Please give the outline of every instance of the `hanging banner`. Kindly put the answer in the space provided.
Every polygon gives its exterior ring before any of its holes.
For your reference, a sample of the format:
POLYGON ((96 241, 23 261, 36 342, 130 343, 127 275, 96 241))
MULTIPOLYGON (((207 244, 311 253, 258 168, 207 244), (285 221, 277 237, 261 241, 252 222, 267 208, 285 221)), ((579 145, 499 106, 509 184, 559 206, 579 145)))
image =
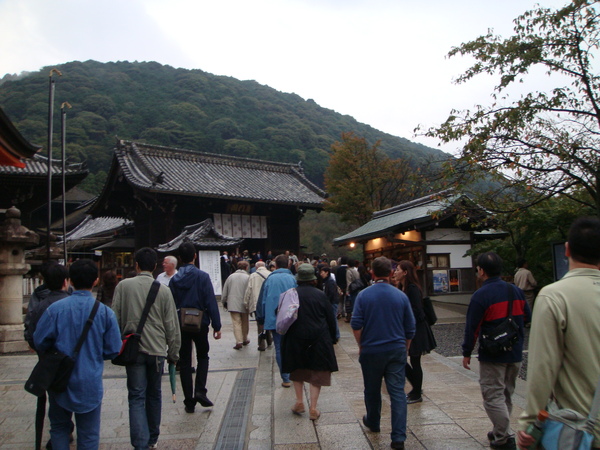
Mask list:
POLYGON ((220 256, 219 251, 216 250, 212 251, 199 251, 198 256, 199 269, 205 272, 210 276, 215 295, 219 296, 222 294, 221 283, 220 256))

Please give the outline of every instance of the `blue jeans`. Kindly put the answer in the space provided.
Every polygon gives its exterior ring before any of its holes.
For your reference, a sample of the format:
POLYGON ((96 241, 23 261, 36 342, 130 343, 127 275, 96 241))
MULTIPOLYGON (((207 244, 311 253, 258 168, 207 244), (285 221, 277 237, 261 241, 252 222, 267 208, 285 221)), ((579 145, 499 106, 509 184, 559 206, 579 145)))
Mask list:
POLYGON ((281 370, 282 366, 281 355, 281 344, 282 336, 272 329, 272 335, 276 353, 276 361, 280 370, 281 377, 283 382, 290 382, 290 373, 283 373, 281 370))
POLYGON ((364 384, 364 397, 367 414, 367 422, 374 428, 380 428, 382 400, 381 395, 381 383, 384 378, 391 403, 391 415, 392 429, 391 436, 392 442, 406 441, 407 404, 404 390, 405 380, 406 349, 402 348, 383 352, 360 354, 359 360, 362 369, 364 384))
MULTIPOLYGON (((61 407, 56 401, 53 394, 49 392, 49 410, 48 414, 51 426, 50 432, 52 448, 56 450, 68 450, 70 447, 69 441, 72 430, 72 417, 73 413, 61 407)), ((101 404, 94 409, 86 413, 75 413, 75 417, 77 430, 77 448, 83 450, 98 450, 100 437, 99 434, 100 430, 101 404)))
POLYGON ((336 331, 336 340, 338 340, 338 342, 340 338, 340 334, 337 316, 338 310, 338 304, 336 303, 337 304, 332 304, 333 313, 335 321, 336 331))
POLYGON ((165 358, 140 353, 135 364, 126 367, 129 408, 130 436, 131 445, 136 449, 145 449, 158 441, 160 429, 162 402, 161 393, 161 381, 165 358))

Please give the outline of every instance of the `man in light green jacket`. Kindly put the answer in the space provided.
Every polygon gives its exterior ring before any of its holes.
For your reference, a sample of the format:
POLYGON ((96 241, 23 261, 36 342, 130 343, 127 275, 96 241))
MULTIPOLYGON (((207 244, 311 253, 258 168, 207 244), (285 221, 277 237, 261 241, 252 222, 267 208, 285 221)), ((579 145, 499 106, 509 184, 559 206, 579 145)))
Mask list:
MULTIPOLYGON (((150 310, 141 334, 140 353, 135 364, 126 366, 129 407, 130 433, 131 444, 135 448, 155 448, 160 431, 161 413, 161 380, 165 358, 174 364, 179 358, 179 351, 181 344, 180 326, 174 301, 170 289, 161 284, 155 301, 150 310)), ((135 257, 137 276, 133 278, 122 280, 115 289, 112 307, 116 315, 121 332, 125 335, 136 332, 150 289, 154 280, 152 273, 157 263, 157 256, 155 250, 145 247, 136 252, 135 257)))
MULTIPOLYGON (((534 422, 539 411, 544 409, 553 394, 559 407, 572 409, 586 416, 589 412, 596 387, 600 377, 600 354, 598 347, 600 340, 600 218, 579 218, 571 226, 564 252, 569 262, 569 271, 562 279, 543 288, 537 297, 529 340, 529 354, 527 376, 528 389, 527 396, 527 406, 519 421, 521 430, 518 434, 518 444, 520 448, 527 448, 535 442, 525 431, 530 424, 534 422)), ((595 432, 594 448, 600 447, 600 434, 597 426, 595 432)))

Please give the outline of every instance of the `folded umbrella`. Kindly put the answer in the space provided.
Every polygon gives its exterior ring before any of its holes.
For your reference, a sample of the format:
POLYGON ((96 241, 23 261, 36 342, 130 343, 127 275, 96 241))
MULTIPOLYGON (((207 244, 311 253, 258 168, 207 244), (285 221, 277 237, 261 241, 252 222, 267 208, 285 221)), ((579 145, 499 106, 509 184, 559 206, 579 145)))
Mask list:
POLYGON ((169 363, 169 375, 171 387, 173 404, 174 403, 176 403, 176 365, 173 363, 169 363))

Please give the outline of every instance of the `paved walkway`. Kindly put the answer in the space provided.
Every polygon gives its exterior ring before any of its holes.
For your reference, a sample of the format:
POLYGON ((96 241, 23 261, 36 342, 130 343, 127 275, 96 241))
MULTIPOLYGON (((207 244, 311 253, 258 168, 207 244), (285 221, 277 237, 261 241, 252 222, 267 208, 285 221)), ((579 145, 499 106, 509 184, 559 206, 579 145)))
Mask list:
MULTIPOLYGON (((363 428, 361 419, 364 413, 363 388, 357 347, 349 325, 340 320, 341 338, 336 350, 340 371, 332 376, 332 386, 322 388, 318 406, 322 414, 316 424, 309 420, 307 412, 301 417, 291 414, 290 409, 295 400, 293 389, 282 388, 272 347, 264 352, 257 352, 254 332, 251 345, 238 351, 232 349, 234 342, 229 313, 221 311, 223 323, 223 337, 219 342, 210 338, 211 350, 210 371, 208 379, 208 396, 216 405, 206 410, 198 405, 194 414, 185 414, 178 380, 177 404, 172 402, 168 375, 163 378, 163 414, 159 448, 164 449, 359 449, 388 449, 390 444, 390 410, 385 388, 381 433, 373 433, 363 428)), ((476 363, 471 372, 461 368, 461 358, 449 358, 433 353, 424 357, 424 402, 408 406, 408 430, 407 449, 479 449, 487 447, 486 433, 492 428, 482 407, 476 363)), ((34 355, 0 356, 0 449, 17 449, 32 448, 34 440, 35 397, 23 391, 23 385, 37 359, 34 355)), ((129 438, 127 394, 124 368, 114 366, 108 362, 105 367, 104 379, 105 393, 102 410, 101 449, 130 449, 129 438)), ((437 305, 437 312, 443 323, 464 321, 461 309, 437 305)), ((519 380, 514 399, 513 426, 524 405, 525 383, 519 380)), ((44 432, 47 440, 49 425, 47 421, 44 432)), ((256 329, 253 321, 250 329, 256 329)))

